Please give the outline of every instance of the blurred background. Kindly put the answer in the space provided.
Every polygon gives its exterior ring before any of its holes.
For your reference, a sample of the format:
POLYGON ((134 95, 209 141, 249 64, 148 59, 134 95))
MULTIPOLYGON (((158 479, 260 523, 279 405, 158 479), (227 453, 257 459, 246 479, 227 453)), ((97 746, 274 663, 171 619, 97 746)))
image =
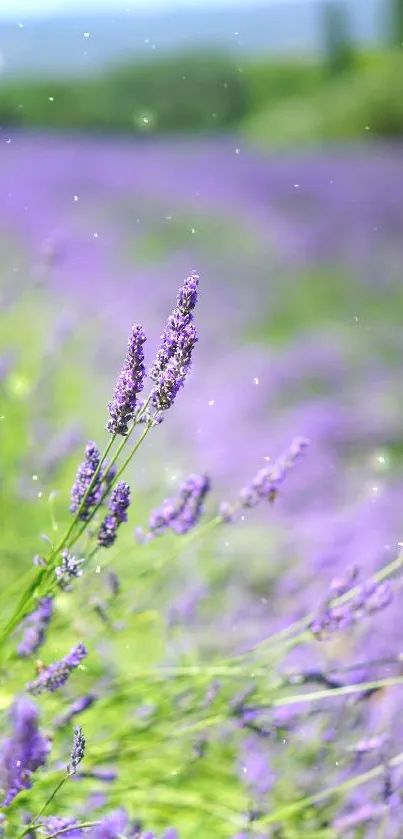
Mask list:
MULTIPOLYGON (((359 562, 367 575, 393 557, 401 538, 402 444, 401 404, 403 280, 403 0, 221 0, 170 0, 66 2, 2 0, 0 15, 0 353, 3 508, 9 520, 3 550, 16 561, 34 553, 48 513, 44 501, 55 488, 61 494, 60 515, 66 515, 65 496, 84 440, 90 436, 103 443, 106 408, 133 320, 143 322, 149 335, 149 362, 181 281, 194 267, 200 272, 199 341, 192 377, 174 409, 140 457, 133 476, 139 495, 134 524, 144 524, 151 498, 161 500, 192 470, 211 473, 216 501, 233 496, 269 458, 277 456, 296 434, 311 437, 312 448, 274 509, 265 510, 253 528, 220 545, 223 558, 232 550, 229 579, 222 559, 224 638, 246 641, 267 633, 268 622, 300 615, 325 591, 330 578, 353 562, 359 562), (275 580, 277 615, 266 597, 275 580), (293 568, 285 582, 277 581, 277 568, 293 568), (14 549, 16 529, 25 549, 14 549), (31 506, 22 524, 20 504, 31 506), (245 569, 245 556, 256 557, 245 569)), ((184 621, 205 595, 202 566, 198 578, 192 570, 184 621)), ((400 624, 388 622, 388 632, 376 634, 376 646, 392 647, 391 635, 400 624)))

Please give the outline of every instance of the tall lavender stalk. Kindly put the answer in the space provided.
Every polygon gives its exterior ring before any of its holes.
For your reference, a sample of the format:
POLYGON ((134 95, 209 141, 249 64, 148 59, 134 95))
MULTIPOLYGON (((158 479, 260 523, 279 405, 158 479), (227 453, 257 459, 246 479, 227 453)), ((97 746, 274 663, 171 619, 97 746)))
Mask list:
POLYGON ((144 352, 143 347, 146 340, 146 335, 141 325, 135 324, 132 329, 128 344, 126 358, 115 388, 113 400, 108 405, 110 418, 107 424, 107 429, 110 433, 125 436, 128 432, 129 423, 133 420, 136 412, 138 395, 143 390, 145 374, 144 352))
POLYGON ((151 380, 155 383, 151 396, 152 405, 158 412, 169 409, 172 405, 178 392, 183 386, 190 371, 193 349, 198 339, 194 322, 193 311, 197 303, 199 278, 196 272, 192 272, 184 282, 178 293, 176 305, 171 314, 161 337, 161 341, 156 358, 149 374, 151 380))

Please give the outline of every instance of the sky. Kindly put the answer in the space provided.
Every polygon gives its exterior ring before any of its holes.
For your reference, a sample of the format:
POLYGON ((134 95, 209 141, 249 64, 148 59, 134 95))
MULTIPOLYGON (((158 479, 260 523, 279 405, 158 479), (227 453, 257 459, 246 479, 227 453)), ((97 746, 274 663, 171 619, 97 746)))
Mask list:
POLYGON ((0 0, 0 17, 8 17, 16 20, 24 16, 31 17, 81 11, 82 12, 89 11, 93 12, 100 11, 144 11, 148 12, 162 10, 167 11, 174 8, 190 9, 210 6, 210 8, 238 6, 245 7, 249 5, 270 5, 271 3, 286 2, 286 0, 0 0))

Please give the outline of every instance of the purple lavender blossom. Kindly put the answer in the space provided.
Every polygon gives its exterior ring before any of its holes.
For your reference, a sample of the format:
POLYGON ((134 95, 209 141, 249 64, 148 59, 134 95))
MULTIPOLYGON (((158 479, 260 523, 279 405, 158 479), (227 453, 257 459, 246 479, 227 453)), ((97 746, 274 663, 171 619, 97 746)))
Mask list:
POLYGON ((82 574, 81 566, 85 559, 77 559, 74 555, 70 554, 67 548, 63 550, 61 555, 62 559, 60 566, 56 567, 55 572, 56 578, 59 585, 64 591, 69 590, 69 582, 71 579, 80 577, 82 574))
POLYGON ((76 514, 82 505, 82 508, 79 515, 79 520, 86 521, 89 519, 94 508, 100 500, 102 492, 102 468, 99 472, 90 492, 86 495, 101 461, 101 455, 99 449, 94 442, 89 441, 85 450, 85 458, 78 468, 76 478, 71 491, 71 496, 70 513, 76 514))
POLYGON ((81 839, 84 834, 81 828, 75 829, 78 824, 77 820, 72 817, 48 817, 43 822, 43 826, 46 832, 45 836, 51 836, 59 831, 65 831, 61 834, 64 839, 81 839), (73 828, 70 831, 65 829, 69 827, 73 828))
POLYGON ((28 657, 38 650, 43 643, 45 638, 45 634, 50 622, 53 612, 53 599, 50 597, 44 597, 38 601, 37 607, 28 617, 26 621, 26 626, 23 638, 17 650, 19 656, 24 657, 28 657))
POLYGON ((296 461, 304 452, 309 444, 309 440, 306 438, 298 437, 293 440, 289 448, 275 461, 274 465, 269 465, 261 469, 255 476, 249 485, 248 485, 241 491, 240 496, 241 505, 248 508, 256 506, 259 501, 263 499, 273 502, 277 496, 280 488, 288 473, 294 465, 296 461))
POLYGON ((35 704, 28 697, 22 696, 13 706, 10 714, 13 727, 13 731, 11 737, 3 741, 0 754, 0 787, 5 797, 0 806, 7 807, 20 791, 31 788, 31 776, 38 768, 45 765, 50 748, 50 741, 38 729, 39 714, 35 704))
POLYGON ((128 343, 125 361, 114 391, 114 398, 108 405, 110 418, 107 424, 107 430, 112 434, 127 435, 129 423, 134 419, 136 411, 138 394, 143 390, 145 374, 144 354, 143 345, 146 340, 146 335, 141 325, 134 324, 128 343))
POLYGON ((88 835, 90 839, 119 839, 126 826, 128 821, 127 814, 122 810, 117 810, 105 817, 99 825, 93 828, 88 835))
POLYGON ((73 718, 89 708, 93 705, 97 698, 95 694, 88 694, 71 703, 64 714, 59 717, 55 720, 55 727, 63 727, 70 723, 73 718))
POLYGON ((170 498, 165 500, 161 507, 151 513, 149 521, 149 533, 153 536, 160 536, 169 529, 180 535, 188 533, 199 521, 203 513, 203 505, 205 498, 211 487, 210 478, 206 475, 200 475, 192 474, 180 487, 177 498, 170 498))
MULTIPOLYGON (((336 633, 350 628, 363 618, 381 610, 389 605, 393 597, 393 591, 389 581, 377 582, 373 580, 362 584, 355 595, 343 603, 335 604, 335 599, 349 590, 349 586, 342 581, 332 585, 330 594, 316 617, 311 623, 310 630, 319 641, 336 633)), ((351 571, 347 578, 351 581, 351 571)))
POLYGON ((82 661, 87 655, 87 651, 84 645, 80 643, 75 647, 71 651, 64 659, 54 662, 48 667, 44 667, 39 674, 38 678, 27 685, 27 691, 33 695, 38 695, 45 691, 54 692, 66 683, 72 671, 78 667, 82 661))
POLYGON ((83 760, 85 753, 85 747, 86 743, 81 726, 77 725, 74 729, 73 738, 73 746, 70 761, 67 767, 67 771, 70 776, 76 773, 77 768, 83 760))
POLYGON ((124 481, 118 483, 111 492, 108 508, 109 507, 110 514, 106 515, 100 527, 98 538, 98 544, 103 547, 110 547, 116 540, 119 525, 127 521, 127 513, 130 503, 130 486, 124 481))
POLYGON ((196 273, 192 272, 178 292, 176 305, 169 318, 163 333, 157 355, 149 375, 151 380, 155 382, 151 397, 152 404, 157 411, 164 411, 171 407, 179 390, 183 386, 190 371, 193 350, 198 339, 194 324, 193 311, 197 302, 199 277, 196 273))

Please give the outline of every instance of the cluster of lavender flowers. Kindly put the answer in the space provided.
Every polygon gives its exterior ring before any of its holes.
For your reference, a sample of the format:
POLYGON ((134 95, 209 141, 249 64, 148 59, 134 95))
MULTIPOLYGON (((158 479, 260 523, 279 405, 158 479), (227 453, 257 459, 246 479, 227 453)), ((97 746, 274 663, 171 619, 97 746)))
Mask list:
MULTIPOLYGON (((157 425, 163 412, 171 407, 189 372, 197 336, 193 313, 197 302, 199 278, 195 271, 184 281, 163 333, 155 361, 148 374, 153 386, 147 399, 139 399, 146 382, 144 347, 147 335, 138 323, 132 328, 125 360, 110 403, 107 430, 112 437, 103 457, 95 442, 88 443, 72 489, 70 509, 73 519, 63 539, 39 565, 38 588, 32 587, 24 604, 28 603, 22 626, 24 634, 17 651, 19 658, 30 658, 44 642, 53 613, 57 590, 70 591, 70 582, 83 576, 86 560, 99 550, 112 547, 118 538, 120 526, 127 522, 131 496, 130 485, 119 478, 131 456, 120 469, 117 460, 124 446, 129 447, 132 431, 141 424, 146 426, 145 433, 157 425), (74 553, 76 543, 84 533, 88 539, 87 547, 74 553), (118 450, 110 462, 106 460, 117 437, 121 437, 118 450), (101 520, 95 518, 103 507, 108 507, 101 520)), ((47 665, 37 661, 37 676, 25 684, 23 693, 12 706, 10 715, 11 733, 0 745, 0 788, 3 808, 7 809, 19 794, 32 788, 33 774, 48 764, 52 738, 39 729, 39 709, 31 698, 64 690, 72 674, 80 668, 88 653, 81 641, 63 658, 47 665)), ((220 681, 201 682, 203 692, 197 706, 200 711, 217 702, 225 704, 225 738, 234 722, 237 734, 244 730, 249 738, 240 745, 242 772, 246 775, 248 793, 262 803, 277 779, 268 762, 266 744, 285 743, 284 733, 293 729, 289 720, 274 722, 272 703, 251 702, 258 690, 248 676, 251 669, 247 663, 245 671, 249 684, 243 692, 228 698, 220 681)), ((373 579, 357 587, 357 570, 353 569, 346 577, 333 583, 328 596, 313 620, 304 625, 319 640, 356 625, 361 618, 381 610, 391 602, 394 590, 390 582, 373 579)), ((86 824, 73 815, 49 815, 25 819, 26 828, 21 835, 36 838, 38 832, 49 837, 61 835, 75 839, 86 836, 90 839, 156 839, 155 833, 143 829, 139 821, 131 821, 126 810, 117 809, 86 824)), ((180 487, 176 497, 166 499, 160 507, 151 512, 146 533, 138 530, 139 541, 146 542, 170 530, 179 535, 190 533, 201 520, 211 484, 209 475, 191 474, 180 487)), ((261 501, 273 502, 292 468, 306 450, 309 442, 305 437, 297 437, 277 460, 261 469, 241 491, 235 504, 222 503, 213 524, 231 521, 236 510, 253 508, 261 501)), ((64 776, 47 803, 51 803, 59 788, 72 775, 78 783, 85 778, 110 783, 118 777, 114 768, 86 767, 86 740, 81 725, 74 724, 71 757, 64 764, 64 776)), ((385 753, 382 801, 340 817, 334 824, 344 830, 380 818, 397 795, 388 757, 385 753)), ((58 734, 101 699, 103 684, 101 680, 100 689, 69 701, 68 708, 53 721, 58 734)), ((321 672, 313 670, 300 677, 303 683, 319 681, 329 692, 344 688, 342 683, 321 672)), ((353 753, 356 760, 384 747, 382 737, 374 736, 357 742, 353 753)), ((192 744, 192 760, 201 761, 209 750, 208 734, 192 744)), ((113 599, 118 597, 120 590, 118 577, 111 571, 108 580, 113 599)), ((185 691, 174 699, 179 711, 189 699, 185 691)), ((178 839, 177 831, 169 827, 159 839, 178 839)), ((260 811, 251 810, 249 825, 260 819, 260 811)), ((103 617, 107 610, 102 603, 98 610, 103 617)), ((245 838, 249 832, 237 834, 245 838)))
POLYGON ((364 618, 387 607, 391 603, 393 596, 393 587, 389 581, 380 582, 373 580, 365 582, 359 586, 349 599, 338 601, 352 589, 358 575, 358 568, 353 568, 346 573, 345 578, 333 582, 329 594, 314 620, 310 623, 310 628, 314 636, 318 639, 323 639, 342 631, 350 629, 358 622, 364 618))
POLYGON ((147 535, 141 529, 137 527, 136 535, 139 542, 146 542, 153 537, 160 536, 170 529, 177 534, 184 535, 194 528, 200 520, 204 510, 204 501, 211 488, 210 476, 193 474, 180 486, 178 494, 176 498, 165 499, 160 507, 152 511, 149 519, 147 535))

